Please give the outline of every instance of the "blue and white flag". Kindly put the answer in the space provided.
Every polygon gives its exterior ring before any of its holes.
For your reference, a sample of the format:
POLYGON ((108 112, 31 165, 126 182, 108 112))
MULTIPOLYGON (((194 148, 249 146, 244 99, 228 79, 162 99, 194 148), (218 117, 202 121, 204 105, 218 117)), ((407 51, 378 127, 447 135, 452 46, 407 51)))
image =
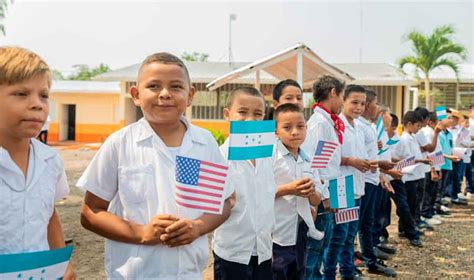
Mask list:
POLYGON ((399 135, 395 135, 387 141, 383 146, 381 150, 378 151, 378 155, 380 155, 386 152, 391 149, 393 145, 397 144, 400 140, 398 136, 399 135))
POLYGON ((329 180, 330 204, 330 208, 335 209, 348 208, 355 207, 354 192, 354 180, 353 175, 347 175, 349 176, 344 176, 329 180))
POLYGON ((232 121, 230 125, 230 133, 228 159, 231 160, 246 160, 260 158, 271 157, 273 152, 273 148, 276 142, 275 131, 275 121, 271 120, 266 121, 232 121))
POLYGON ((435 109, 438 121, 440 121, 447 118, 447 116, 446 107, 444 106, 437 106, 435 109))
POLYGON ((385 130, 385 128, 382 120, 382 116, 380 115, 378 119, 376 124, 377 140, 379 141, 382 137, 382 135, 385 130))
POLYGON ((63 248, 47 251, 13 254, 0 255, 0 279, 62 279, 66 271, 73 249, 70 245, 63 248))

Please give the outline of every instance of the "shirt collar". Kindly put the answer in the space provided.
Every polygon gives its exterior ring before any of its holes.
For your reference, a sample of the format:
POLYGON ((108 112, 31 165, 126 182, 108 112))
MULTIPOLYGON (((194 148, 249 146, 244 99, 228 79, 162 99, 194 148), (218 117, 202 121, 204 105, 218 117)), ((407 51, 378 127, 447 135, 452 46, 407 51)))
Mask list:
MULTIPOLYGON (((277 143, 277 148, 283 156, 292 156, 294 159, 294 156, 280 140, 278 140, 277 143)), ((300 147, 298 154, 300 154, 299 155, 297 160, 295 161, 300 162, 305 161, 309 162, 309 159, 300 147)))
POLYGON ((331 115, 327 112, 321 108, 319 107, 315 107, 314 112, 316 112, 320 114, 327 119, 330 123, 334 125, 334 123, 332 119, 331 120, 331 115))
POLYGON ((361 116, 357 119, 360 120, 363 124, 368 125, 370 125, 368 126, 372 125, 372 122, 364 117, 362 116, 361 116))
MULTIPOLYGON (((159 137, 155 132, 148 121, 144 118, 143 118, 138 121, 140 125, 140 131, 136 141, 139 142, 149 139, 156 135, 158 137, 159 137)), ((204 144, 206 143, 206 139, 199 133, 197 132, 195 127, 193 127, 189 121, 185 116, 181 116, 180 121, 185 125, 187 129, 185 133, 189 135, 190 136, 192 141, 200 144, 204 144)))

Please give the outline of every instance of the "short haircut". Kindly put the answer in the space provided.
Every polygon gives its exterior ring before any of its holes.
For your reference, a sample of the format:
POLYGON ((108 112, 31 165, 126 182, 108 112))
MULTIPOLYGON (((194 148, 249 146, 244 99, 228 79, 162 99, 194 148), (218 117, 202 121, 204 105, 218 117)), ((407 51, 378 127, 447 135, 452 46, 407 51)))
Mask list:
POLYGON ((363 93, 365 94, 366 92, 364 87, 359 85, 350 84, 346 86, 344 92, 344 100, 348 98, 352 92, 363 93))
POLYGON ((48 87, 50 87, 52 77, 50 68, 42 58, 35 53, 26 49, 17 47, 0 47, 0 85, 11 85, 24 82, 39 75, 44 75, 48 82, 48 87))
POLYGON ((375 91, 369 88, 366 88, 365 90, 367 97, 366 101, 366 105, 370 104, 370 103, 376 99, 377 95, 375 91))
POLYGON ((278 101, 279 101, 280 98, 283 90, 288 86, 292 86, 296 87, 302 91, 302 89, 300 85, 294 80, 290 79, 285 79, 287 80, 280 81, 275 87, 273 91, 273 100, 278 101))
POLYGON ((432 122, 436 122, 438 121, 437 114, 434 112, 429 112, 428 120, 432 122))
POLYGON ((160 53, 155 53, 146 57, 144 61, 141 64, 139 69, 137 81, 138 79, 139 81, 139 77, 144 67, 150 64, 154 63, 167 64, 176 65, 182 68, 189 83, 191 85, 191 81, 189 73, 187 68, 183 61, 181 59, 174 55, 166 52, 158 52, 160 53))
POLYGON ((257 89, 253 87, 247 86, 242 86, 244 87, 239 87, 231 91, 229 95, 227 100, 226 107, 229 108, 231 107, 236 97, 240 95, 240 94, 244 94, 261 98, 263 100, 264 104, 266 104, 265 99, 262 93, 257 89))
POLYGON ((416 107, 414 111, 418 113, 421 117, 424 120, 428 119, 430 113, 429 110, 423 107, 416 107))
POLYGON ((382 105, 381 104, 379 111, 379 112, 383 114, 388 113, 392 112, 391 111, 391 110, 388 106, 382 105))
POLYGON ((419 114, 414 111, 407 111, 403 117, 403 121, 402 119, 403 125, 408 125, 406 124, 410 123, 414 124, 418 122, 422 122, 422 118, 419 114))
POLYGON ((278 121, 277 120, 279 115, 283 113, 292 112, 300 113, 300 114, 304 116, 301 110, 298 105, 291 103, 285 103, 285 104, 278 106, 275 110, 273 116, 274 120, 278 121))
POLYGON ((334 77, 330 75, 322 75, 313 85, 313 97, 316 103, 317 102, 321 102, 327 100, 332 89, 335 89, 337 95, 338 95, 343 91, 344 87, 345 84, 334 77))
POLYGON ((399 123, 399 119, 397 115, 392 113, 390 114, 391 118, 392 116, 391 127, 398 127, 399 123))

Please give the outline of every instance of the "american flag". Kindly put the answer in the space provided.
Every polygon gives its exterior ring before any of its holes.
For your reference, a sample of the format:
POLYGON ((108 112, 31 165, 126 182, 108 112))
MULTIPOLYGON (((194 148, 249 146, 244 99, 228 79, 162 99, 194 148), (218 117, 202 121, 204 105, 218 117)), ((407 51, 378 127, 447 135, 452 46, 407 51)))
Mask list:
POLYGON ((335 218, 336 224, 349 223, 347 222, 355 221, 359 219, 359 207, 354 207, 352 208, 341 209, 336 213, 335 214, 335 218))
POLYGON ((205 161, 180 156, 176 156, 176 187, 175 196, 176 204, 183 207, 199 210, 205 212, 217 214, 221 214, 224 200, 224 188, 228 170, 227 166, 205 161))
POLYGON ((436 151, 438 152, 434 152, 428 155, 427 158, 432 160, 433 163, 431 164, 436 167, 443 165, 444 163, 445 165, 445 160, 442 151, 436 151))
POLYGON ((317 145, 315 153, 312 160, 311 167, 311 168, 316 169, 321 169, 326 168, 327 165, 333 156, 336 149, 339 144, 334 142, 320 140, 317 145))
POLYGON ((398 170, 402 170, 404 168, 415 164, 415 156, 411 156, 411 157, 406 158, 402 160, 397 163, 396 168, 398 170))

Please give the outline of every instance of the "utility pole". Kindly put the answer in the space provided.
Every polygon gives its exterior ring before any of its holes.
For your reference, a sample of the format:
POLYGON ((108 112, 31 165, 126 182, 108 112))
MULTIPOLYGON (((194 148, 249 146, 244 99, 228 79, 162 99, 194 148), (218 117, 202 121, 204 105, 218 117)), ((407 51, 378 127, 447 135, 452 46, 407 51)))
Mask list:
POLYGON ((232 67, 232 59, 233 61, 232 52, 232 45, 231 26, 232 21, 235 21, 237 18, 236 14, 229 14, 229 39, 228 54, 228 58, 229 66, 232 67))

